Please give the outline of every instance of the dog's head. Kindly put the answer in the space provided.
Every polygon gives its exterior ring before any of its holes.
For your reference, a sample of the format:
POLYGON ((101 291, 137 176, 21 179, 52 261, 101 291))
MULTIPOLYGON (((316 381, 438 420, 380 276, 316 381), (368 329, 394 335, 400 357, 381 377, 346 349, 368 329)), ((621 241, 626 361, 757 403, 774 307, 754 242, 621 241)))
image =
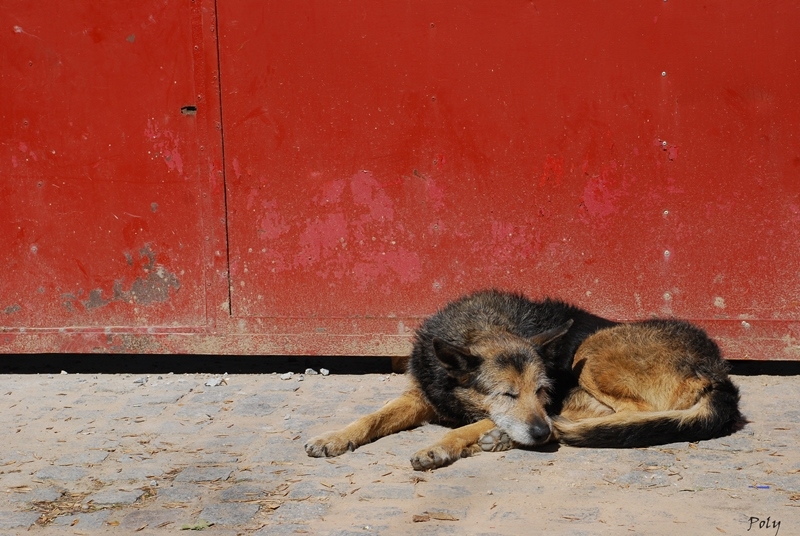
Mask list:
POLYGON ((490 418, 516 442, 525 445, 539 445, 549 441, 552 433, 552 424, 546 410, 552 385, 541 355, 543 349, 566 333, 574 321, 570 320, 561 325, 529 338, 520 337, 503 330, 482 333, 466 346, 456 346, 440 339, 434 339, 433 344, 435 355, 449 375, 463 388, 453 393, 467 405, 490 418))

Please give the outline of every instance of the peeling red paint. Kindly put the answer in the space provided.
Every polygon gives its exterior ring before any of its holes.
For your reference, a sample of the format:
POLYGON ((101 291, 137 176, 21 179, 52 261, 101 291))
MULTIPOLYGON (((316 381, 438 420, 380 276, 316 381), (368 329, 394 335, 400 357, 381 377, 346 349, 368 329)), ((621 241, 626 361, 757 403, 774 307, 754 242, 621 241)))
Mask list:
MULTIPOLYGON (((547 156, 543 164, 543 170, 538 180, 540 188, 545 186, 551 184, 557 187, 561 186, 564 175, 564 160, 563 156, 546 155, 547 156)), ((587 164, 583 166, 586 168, 587 164)))
POLYGON ((152 119, 148 119, 147 126, 144 131, 144 135, 152 143, 153 151, 152 158, 162 158, 167 167, 170 171, 176 171, 182 175, 183 173, 183 160, 178 148, 180 141, 178 135, 169 130, 163 129, 152 119))
POLYGON ((616 162, 612 160, 604 166, 600 174, 590 178, 585 187, 581 200, 587 214, 593 219, 602 221, 615 213, 618 209, 619 200, 625 193, 625 189, 622 185, 616 162))
POLYGON ((343 248, 348 239, 348 222, 343 213, 332 213, 319 218, 312 222, 308 223, 299 238, 300 251, 294 256, 294 265, 302 267, 308 267, 317 263, 322 259, 328 259, 335 254, 336 248, 343 248))
MULTIPOLYGON (((168 301, 174 292, 180 290, 180 283, 176 275, 157 262, 157 257, 148 244, 139 250, 139 257, 142 262, 136 268, 144 274, 134 278, 126 291, 125 286, 125 280, 119 279, 114 281, 111 293, 104 297, 104 292, 102 288, 95 288, 90 291, 87 299, 81 302, 85 310, 90 311, 102 308, 112 303, 117 302, 147 306, 168 301)), ((77 300, 74 294, 64 294, 63 306, 74 312, 73 302, 77 300)), ((133 264, 131 255, 127 255, 129 264, 133 264)))
MULTIPOLYGON (((290 227, 286 222, 279 210, 277 201, 265 201, 261 203, 263 216, 259 222, 258 234, 260 239, 264 241, 273 241, 289 231, 290 227)), ((252 200, 255 200, 255 196, 253 196, 252 200)))
POLYGON ((389 197, 382 189, 369 171, 355 174, 350 180, 350 186, 353 197, 353 202, 358 205, 364 206, 369 209, 369 218, 362 218, 362 221, 392 221, 394 217, 393 203, 389 197))
POLYGON ((677 159, 679 152, 679 146, 675 145, 670 145, 667 149, 667 153, 669 161, 673 161, 677 159))

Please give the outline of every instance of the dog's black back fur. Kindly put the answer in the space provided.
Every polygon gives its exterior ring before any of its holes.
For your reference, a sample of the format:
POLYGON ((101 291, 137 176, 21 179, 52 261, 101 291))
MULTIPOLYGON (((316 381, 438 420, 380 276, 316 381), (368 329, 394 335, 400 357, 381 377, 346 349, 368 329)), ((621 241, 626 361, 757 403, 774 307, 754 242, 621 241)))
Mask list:
POLYGON ((586 338, 599 329, 617 324, 559 300, 546 298, 540 301, 533 301, 520 294, 489 290, 484 290, 463 297, 449 304, 423 322, 416 332, 409 365, 409 372, 434 408, 442 421, 452 425, 461 426, 485 417, 487 415, 476 415, 452 394, 459 384, 445 369, 434 353, 433 338, 441 339, 456 346, 468 348, 474 337, 489 330, 500 328, 520 337, 528 338, 557 327, 572 319, 573 323, 564 336, 545 346, 540 352, 549 376, 554 382, 551 406, 547 408, 550 414, 559 413, 561 401, 568 391, 577 384, 571 369, 576 349, 586 338))

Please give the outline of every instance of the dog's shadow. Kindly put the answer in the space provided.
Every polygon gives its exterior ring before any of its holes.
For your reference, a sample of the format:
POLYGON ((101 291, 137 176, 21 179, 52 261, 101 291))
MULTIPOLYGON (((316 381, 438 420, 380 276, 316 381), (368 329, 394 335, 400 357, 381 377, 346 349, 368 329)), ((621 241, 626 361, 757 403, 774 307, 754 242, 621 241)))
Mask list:
POLYGON ((519 445, 515 445, 513 450, 521 450, 530 452, 549 453, 554 453, 559 451, 561 447, 561 444, 557 442, 553 442, 543 445, 533 446, 519 445))

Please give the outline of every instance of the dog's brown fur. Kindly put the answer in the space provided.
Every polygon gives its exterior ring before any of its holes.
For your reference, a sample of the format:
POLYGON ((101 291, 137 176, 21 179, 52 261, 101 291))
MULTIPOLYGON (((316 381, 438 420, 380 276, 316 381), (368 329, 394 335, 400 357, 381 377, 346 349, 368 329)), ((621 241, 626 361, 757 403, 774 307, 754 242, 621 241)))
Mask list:
POLYGON ((357 420, 343 429, 310 439, 304 447, 311 457, 337 456, 381 437, 429 422, 439 422, 456 428, 433 445, 416 453, 410 461, 417 470, 437 468, 480 451, 479 437, 496 426, 500 426, 519 444, 536 444, 547 440, 552 434, 551 414, 557 413, 558 407, 554 405, 563 395, 557 385, 559 376, 569 375, 574 349, 591 333, 612 323, 556 300, 531 301, 519 295, 494 291, 482 291, 457 300, 427 319, 417 331, 409 365, 410 390, 374 413, 357 420))
POLYGON ((411 357, 409 390, 376 412, 359 419, 343 429, 310 439, 305 446, 309 457, 336 456, 384 436, 429 422, 439 422, 457 427, 433 445, 414 454, 411 461, 415 470, 434 469, 484 450, 504 450, 515 445, 537 446, 555 440, 577 446, 610 447, 634 447, 681 441, 695 441, 730 434, 741 420, 738 391, 727 375, 727 366, 714 342, 702 330, 682 321, 655 320, 619 325, 557 301, 532 302, 521 296, 490 291, 463 297, 425 321, 417 332, 411 357))
MULTIPOLYGON (((721 357, 718 346, 700 329, 685 322, 674 320, 650 320, 603 329, 586 339, 576 352, 573 368, 578 384, 566 398, 560 415, 554 418, 553 439, 574 446, 597 447, 640 447, 680 441, 698 441, 726 435, 734 431, 743 420, 738 408, 739 392, 727 375, 728 365, 721 357)), ((514 445, 509 437, 493 429, 481 441, 485 450, 504 450, 514 445)))
POLYGON ((555 426, 555 436, 562 442, 578 446, 617 447, 635 447, 669 442, 702 440, 729 434, 734 431, 742 419, 738 409, 739 391, 727 376, 728 365, 721 357, 718 347, 702 330, 685 322, 670 320, 656 320, 621 325, 599 331, 584 342, 576 353, 573 367, 580 385, 570 394, 555 426))

